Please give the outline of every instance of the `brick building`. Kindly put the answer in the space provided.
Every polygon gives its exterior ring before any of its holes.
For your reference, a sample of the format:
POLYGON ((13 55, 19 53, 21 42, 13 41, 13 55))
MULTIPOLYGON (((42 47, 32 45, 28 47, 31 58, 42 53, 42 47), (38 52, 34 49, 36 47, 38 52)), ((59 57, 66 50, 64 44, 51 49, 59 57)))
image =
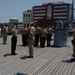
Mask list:
POLYGON ((33 6, 32 10, 33 16, 33 21, 37 23, 38 25, 43 26, 53 25, 56 20, 61 20, 65 23, 69 22, 71 20, 72 8, 72 4, 61 2, 53 2, 49 3, 43 3, 42 5, 38 6, 33 6))

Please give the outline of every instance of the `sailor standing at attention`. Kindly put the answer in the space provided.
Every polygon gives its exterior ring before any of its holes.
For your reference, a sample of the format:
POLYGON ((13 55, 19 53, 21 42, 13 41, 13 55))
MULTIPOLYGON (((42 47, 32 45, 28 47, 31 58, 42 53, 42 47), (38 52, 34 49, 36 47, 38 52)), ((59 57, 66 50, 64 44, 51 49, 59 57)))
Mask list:
POLYGON ((11 45, 11 54, 13 55, 17 55, 17 53, 15 53, 16 49, 17 41, 17 33, 18 35, 17 25, 14 25, 13 30, 12 28, 12 32, 11 45))
POLYGON ((29 34, 29 57, 27 58, 33 58, 34 52, 34 47, 35 35, 35 30, 34 23, 32 22, 30 23, 29 34))

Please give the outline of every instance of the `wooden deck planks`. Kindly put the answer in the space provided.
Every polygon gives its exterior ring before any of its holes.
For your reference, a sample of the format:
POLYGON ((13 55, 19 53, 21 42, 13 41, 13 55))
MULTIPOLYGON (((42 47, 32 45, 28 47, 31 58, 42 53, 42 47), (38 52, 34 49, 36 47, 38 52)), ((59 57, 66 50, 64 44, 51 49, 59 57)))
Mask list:
MULTIPOLYGON (((8 44, 4 46, 5 45, 0 45, 1 49, 0 47, 1 51, 0 49, 0 75, 13 75, 21 73, 21 74, 28 75, 74 75, 75 73, 75 62, 71 62, 69 61, 71 57, 72 53, 72 46, 71 42, 70 42, 72 38, 68 38, 68 46, 66 47, 60 47, 62 48, 55 47, 51 47, 39 48, 35 48, 34 53, 34 58, 29 58, 29 59, 25 57, 29 55, 28 51, 28 47, 23 47, 18 45, 21 45, 21 35, 17 35, 19 36, 18 41, 17 50, 15 51, 19 54, 17 56, 13 56, 9 55, 5 57, 2 57, 6 54, 10 54, 11 50, 10 52, 10 44, 11 36, 8 36, 8 44)), ((0 40, 2 40, 2 38, 0 38, 0 40)), ((0 42, 1 44, 1 41, 0 42)))

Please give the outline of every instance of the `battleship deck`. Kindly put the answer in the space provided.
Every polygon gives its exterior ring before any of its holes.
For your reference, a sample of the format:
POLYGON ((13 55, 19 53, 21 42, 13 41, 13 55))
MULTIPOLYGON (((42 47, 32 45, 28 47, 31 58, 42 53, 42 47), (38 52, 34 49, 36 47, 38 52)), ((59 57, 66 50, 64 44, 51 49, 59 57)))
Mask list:
MULTIPOLYGON (((11 36, 8 36, 7 44, 5 45, 2 44, 2 38, 0 38, 0 75, 75 75, 75 62, 70 61, 70 60, 72 56, 72 45, 71 43, 72 37, 70 38, 68 38, 67 47, 51 47, 39 48, 41 47, 37 48, 34 48, 34 58, 27 58, 27 57, 29 54, 28 46, 24 47, 20 46, 22 44, 21 35, 18 35, 17 45, 16 52, 19 54, 15 56, 14 56, 10 54, 11 52, 11 36)), ((53 44, 53 39, 51 42, 52 46, 53 44)))

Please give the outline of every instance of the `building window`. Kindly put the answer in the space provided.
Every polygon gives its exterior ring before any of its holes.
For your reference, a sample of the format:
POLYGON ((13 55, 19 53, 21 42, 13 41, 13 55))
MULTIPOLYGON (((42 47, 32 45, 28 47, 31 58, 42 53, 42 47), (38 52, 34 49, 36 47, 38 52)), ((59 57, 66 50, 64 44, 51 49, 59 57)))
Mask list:
POLYGON ((14 22, 10 23, 13 24, 13 23, 14 22))
POLYGON ((30 18, 30 13, 29 16, 30 18))
POLYGON ((25 18, 25 13, 24 16, 25 18))
POLYGON ((26 16, 27 17, 28 17, 27 13, 26 16))

